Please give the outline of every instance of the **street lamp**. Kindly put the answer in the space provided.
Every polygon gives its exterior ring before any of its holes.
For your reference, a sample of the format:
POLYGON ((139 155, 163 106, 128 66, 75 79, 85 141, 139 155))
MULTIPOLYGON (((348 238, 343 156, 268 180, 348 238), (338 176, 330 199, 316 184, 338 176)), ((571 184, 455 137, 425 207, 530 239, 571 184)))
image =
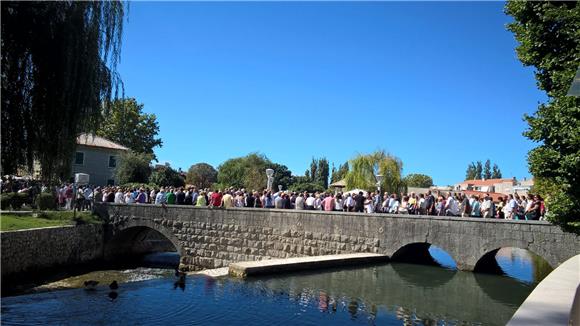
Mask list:
POLYGON ((274 170, 269 168, 267 170, 266 168, 267 182, 267 190, 271 190, 273 181, 274 170))
POLYGON ((377 174, 375 177, 377 181, 376 185, 377 185, 379 195, 381 195, 381 183, 383 179, 384 176, 380 174, 377 174))

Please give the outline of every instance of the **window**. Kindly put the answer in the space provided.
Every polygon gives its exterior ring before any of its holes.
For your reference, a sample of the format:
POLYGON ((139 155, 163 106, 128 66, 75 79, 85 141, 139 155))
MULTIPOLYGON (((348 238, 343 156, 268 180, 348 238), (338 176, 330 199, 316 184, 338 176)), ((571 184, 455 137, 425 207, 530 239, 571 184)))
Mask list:
POLYGON ((115 184, 114 179, 108 179, 107 182, 107 186, 113 186, 115 184))
POLYGON ((110 156, 109 157, 108 166, 111 168, 115 168, 116 166, 116 157, 112 155, 110 156))
POLYGON ((75 160, 74 164, 79 165, 83 165, 84 163, 84 153, 82 152, 76 152, 75 155, 75 160))

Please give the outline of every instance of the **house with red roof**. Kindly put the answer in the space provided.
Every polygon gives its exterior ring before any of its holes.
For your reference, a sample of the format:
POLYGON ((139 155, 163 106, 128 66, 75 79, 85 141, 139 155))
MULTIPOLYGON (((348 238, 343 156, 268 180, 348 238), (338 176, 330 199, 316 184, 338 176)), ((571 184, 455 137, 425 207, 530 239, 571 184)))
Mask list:
POLYGON ((512 194, 517 193, 521 195, 526 195, 533 185, 533 179, 527 180, 526 179, 519 181, 515 177, 510 179, 492 179, 470 180, 466 180, 453 186, 455 191, 473 191, 483 193, 494 193, 498 195, 501 194, 512 194))

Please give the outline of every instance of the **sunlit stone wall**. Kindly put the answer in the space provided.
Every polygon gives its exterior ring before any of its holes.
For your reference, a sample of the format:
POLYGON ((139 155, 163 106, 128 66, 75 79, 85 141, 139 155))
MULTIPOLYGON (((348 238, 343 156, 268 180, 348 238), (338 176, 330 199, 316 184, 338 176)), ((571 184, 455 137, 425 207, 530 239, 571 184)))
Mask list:
POLYGON ((39 272, 46 269, 61 266, 81 264, 102 258, 103 242, 103 225, 89 224, 87 225, 59 227, 15 231, 1 232, 1 270, 2 278, 20 273, 39 272))
POLYGON ((99 214, 110 221, 116 237, 123 237, 123 230, 144 226, 158 231, 170 240, 181 255, 182 268, 191 270, 223 267, 233 262, 280 258, 360 252, 382 253, 390 256, 407 245, 415 243, 430 243, 448 252, 461 270, 473 270, 478 260, 487 253, 502 247, 516 247, 529 250, 541 256, 554 267, 580 251, 580 238, 573 234, 562 232, 559 228, 546 222, 534 221, 514 221, 487 219, 412 216, 377 214, 267 209, 214 209, 172 205, 164 207, 156 205, 129 205, 103 204, 98 207, 99 214))

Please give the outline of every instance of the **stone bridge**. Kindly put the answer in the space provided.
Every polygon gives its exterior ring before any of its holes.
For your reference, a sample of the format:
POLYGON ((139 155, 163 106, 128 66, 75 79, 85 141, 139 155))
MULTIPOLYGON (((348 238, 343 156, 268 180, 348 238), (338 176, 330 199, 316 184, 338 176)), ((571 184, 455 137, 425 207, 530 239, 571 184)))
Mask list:
POLYGON ((487 219, 354 213, 271 209, 214 209, 172 205, 98 204, 95 209, 97 214, 110 222, 105 237, 105 259, 153 251, 163 242, 180 254, 180 266, 186 270, 223 267, 235 262, 279 258, 362 252, 383 253, 395 260, 411 261, 418 258, 429 256, 428 249, 432 244, 444 250, 454 259, 458 269, 474 271, 498 268, 494 256, 501 247, 514 247, 528 250, 544 258, 553 268, 580 252, 580 237, 571 233, 565 233, 558 227, 542 221, 519 221, 487 219))

